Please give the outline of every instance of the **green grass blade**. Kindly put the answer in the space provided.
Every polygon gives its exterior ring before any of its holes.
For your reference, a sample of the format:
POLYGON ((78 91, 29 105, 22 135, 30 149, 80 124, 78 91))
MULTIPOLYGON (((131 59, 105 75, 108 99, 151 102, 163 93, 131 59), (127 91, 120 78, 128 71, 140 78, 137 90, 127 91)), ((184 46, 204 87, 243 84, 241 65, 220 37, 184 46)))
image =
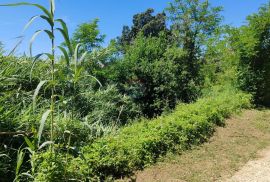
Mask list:
POLYGON ((61 46, 58 46, 59 50, 63 53, 67 66, 71 65, 70 64, 70 58, 65 48, 61 46))
POLYGON ((87 51, 85 52, 84 52, 79 61, 81 63, 84 61, 88 53, 87 51))
POLYGON ((54 39, 54 36, 52 32, 48 30, 44 30, 45 34, 46 32, 47 34, 48 35, 50 39, 54 39))
POLYGON ((33 35, 30 41, 29 47, 30 51, 30 55, 32 58, 32 47, 33 43, 38 35, 43 31, 41 30, 37 30, 33 35))
POLYGON ((41 139, 41 137, 44 127, 45 123, 48 117, 51 112, 51 110, 47 110, 42 116, 40 123, 39 131, 38 132, 38 147, 41 139))
POLYGON ((20 169, 24 159, 25 153, 24 154, 23 150, 19 149, 18 151, 17 158, 16 173, 16 178, 20 177, 18 176, 19 174, 20 169))
POLYGON ((31 67, 30 74, 30 83, 32 80, 32 73, 34 69, 34 67, 36 64, 36 63, 39 59, 41 57, 44 55, 46 55, 48 58, 52 60, 53 59, 53 55, 48 53, 42 53, 40 54, 39 54, 35 56, 31 67))
POLYGON ((55 21, 60 23, 63 30, 67 37, 69 37, 69 34, 67 26, 63 19, 56 19, 55 21))
POLYGON ((44 55, 45 55, 51 60, 55 59, 54 58, 54 56, 52 54, 48 53, 44 53, 44 55))
POLYGON ((19 2, 21 3, 6 4, 0 4, 0 6, 34 6, 38 8, 44 12, 47 16, 52 18, 52 16, 50 12, 43 6, 38 4, 36 4, 25 2, 19 2))
POLYGON ((23 36, 18 37, 21 39, 16 43, 16 44, 12 50, 8 53, 8 56, 10 56, 14 54, 17 49, 21 44, 23 40, 23 36))
POLYGON ((35 90, 33 97, 33 110, 35 110, 36 102, 37 97, 41 88, 47 81, 45 80, 40 82, 35 90))
POLYGON ((43 15, 41 15, 40 18, 41 18, 48 22, 52 28, 54 26, 54 22, 50 17, 43 15))
POLYGON ((27 24, 25 26, 23 30, 23 32, 29 28, 30 26, 36 19, 40 17, 40 15, 36 15, 36 16, 31 17, 27 24))
POLYGON ((76 45, 74 52, 74 64, 76 68, 78 60, 79 49, 82 44, 80 43, 76 45))
POLYGON ((102 83, 94 76, 90 75, 86 75, 85 77, 90 77, 94 79, 100 86, 101 87, 103 87, 102 83))
POLYGON ((43 143, 43 145, 42 143, 38 149, 39 150, 40 150, 48 145, 51 145, 55 143, 51 141, 47 141, 43 143))
POLYGON ((69 36, 69 32, 66 24, 64 20, 62 19, 56 19, 55 21, 60 23, 62 28, 62 33, 65 38, 66 36, 65 40, 65 44, 67 45, 69 52, 70 55, 73 55, 73 49, 69 36))
POLYGON ((29 178, 34 179, 34 178, 31 174, 27 173, 21 173, 21 176, 25 176, 29 178))
POLYGON ((24 139, 29 148, 33 151, 35 150, 35 146, 33 144, 28 138, 29 137, 24 137, 24 139))
POLYGON ((32 82, 32 73, 35 65, 38 59, 43 55, 44 55, 44 53, 40 53, 42 54, 39 54, 34 57, 30 71, 30 82, 32 82))
MULTIPOLYGON (((33 35, 30 41, 29 47, 30 51, 30 55, 32 58, 32 49, 33 43, 38 35, 43 32, 45 32, 51 40, 52 38, 53 40, 54 36, 53 33, 51 31, 47 30, 37 30, 33 35)), ((45 53, 44 53, 44 54, 48 55, 45 53)))

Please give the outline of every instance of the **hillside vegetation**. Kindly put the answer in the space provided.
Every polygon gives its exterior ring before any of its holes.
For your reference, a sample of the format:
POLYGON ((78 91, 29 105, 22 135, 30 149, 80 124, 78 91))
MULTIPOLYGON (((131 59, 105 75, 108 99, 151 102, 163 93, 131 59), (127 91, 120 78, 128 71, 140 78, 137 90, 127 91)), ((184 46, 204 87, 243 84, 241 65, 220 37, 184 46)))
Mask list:
POLYGON ((30 55, 19 56, 15 54, 16 48, 8 53, 0 43, 0 177, 0 181, 111 181, 131 174, 136 170, 141 169, 154 163, 162 156, 169 152, 179 152, 206 141, 213 133, 217 125, 222 126, 225 119, 244 108, 263 105, 268 106, 270 101, 269 95, 270 81, 269 76, 270 36, 269 32, 270 20, 270 4, 262 6, 257 14, 251 15, 247 18, 247 24, 239 28, 222 25, 221 7, 212 7, 208 1, 190 0, 175 0, 161 13, 155 14, 153 9, 149 8, 144 12, 134 15, 132 25, 123 27, 122 35, 112 40, 106 48, 101 46, 105 36, 98 30, 98 19, 79 25, 73 34, 69 34, 68 27, 64 21, 55 17, 55 0, 49 0, 49 9, 38 4, 22 3, 0 5, 0 8, 11 8, 15 6, 33 6, 40 10, 41 15, 32 17, 28 23, 26 29, 39 18, 47 24, 43 31, 36 31, 30 42, 30 55), (32 56, 33 42, 40 33, 44 33, 51 42, 49 52, 32 56), (65 41, 57 46, 55 41, 59 33, 65 41))
MULTIPOLYGON (((178 154, 172 153, 163 158, 155 165, 147 167, 145 170, 137 172, 136 176, 132 176, 132 178, 139 182, 148 181, 165 181, 169 180, 174 181, 204 182, 213 181, 234 181, 249 180, 254 181, 264 179, 267 181, 268 177, 269 179, 267 171, 264 175, 261 175, 265 168, 269 167, 265 163, 267 164, 266 153, 268 154, 270 142, 270 133, 269 110, 265 109, 261 109, 257 110, 249 109, 231 118, 226 120, 226 126, 217 128, 212 138, 207 142, 199 146, 196 146, 191 150, 178 154), (258 160, 265 164, 258 165, 258 160), (243 168, 248 170, 241 172, 243 168), (255 160, 256 164, 251 165, 255 160), (237 178, 231 176, 237 176, 237 178)), ((125 179, 124 181, 129 181, 125 179)))

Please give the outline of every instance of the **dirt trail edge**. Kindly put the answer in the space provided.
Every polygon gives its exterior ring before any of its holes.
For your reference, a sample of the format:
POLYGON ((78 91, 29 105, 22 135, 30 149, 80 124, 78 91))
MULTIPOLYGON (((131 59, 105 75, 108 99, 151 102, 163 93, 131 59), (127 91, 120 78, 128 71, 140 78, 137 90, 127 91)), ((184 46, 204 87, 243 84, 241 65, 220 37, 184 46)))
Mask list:
POLYGON ((257 155, 261 158, 257 160, 250 161, 239 171, 230 179, 225 182, 270 182, 270 147, 267 148, 267 149, 259 153, 261 154, 257 155))
POLYGON ((247 110, 240 115, 226 121, 226 127, 218 127, 213 137, 207 143, 188 151, 184 152, 180 155, 171 154, 167 156, 154 166, 148 168, 143 171, 137 172, 133 179, 139 182, 172 182, 210 182, 214 181, 229 182, 244 182, 248 181, 257 182, 270 182, 270 110, 247 110))

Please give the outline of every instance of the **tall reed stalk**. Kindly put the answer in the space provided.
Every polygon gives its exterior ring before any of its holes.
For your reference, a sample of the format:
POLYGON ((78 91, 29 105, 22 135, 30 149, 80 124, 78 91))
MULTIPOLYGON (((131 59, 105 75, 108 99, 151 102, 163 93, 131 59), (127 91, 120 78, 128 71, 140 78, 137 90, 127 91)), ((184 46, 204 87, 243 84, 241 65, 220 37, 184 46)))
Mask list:
MULTIPOLYGON (((42 53, 35 56, 34 57, 34 62, 44 55, 48 57, 50 59, 51 69, 51 78, 50 82, 51 86, 51 93, 50 112, 51 116, 50 127, 50 139, 53 143, 54 139, 54 133, 55 117, 54 119, 55 113, 55 89, 56 81, 55 71, 56 73, 55 64, 55 48, 56 50, 55 41, 55 31, 59 31, 62 35, 65 41, 65 45, 67 45, 67 49, 63 48, 65 47, 58 46, 59 50, 62 52, 67 63, 67 66, 69 66, 70 58, 73 53, 72 47, 70 41, 67 27, 65 22, 61 19, 55 19, 55 1, 53 0, 49 0, 50 5, 48 9, 43 6, 39 4, 30 3, 26 2, 22 2, 11 4, 6 4, 0 5, 1 6, 32 6, 37 8, 43 12, 43 14, 35 16, 32 17, 25 26, 24 30, 25 30, 33 23, 35 19, 40 18, 44 20, 49 26, 49 29, 39 30, 36 31, 33 35, 30 42, 30 54, 32 58, 32 45, 38 35, 43 32, 47 34, 51 41, 51 48, 50 53, 42 53), (60 27, 56 27, 55 24, 56 22, 60 24, 60 27)), ((42 80, 43 84, 40 84, 40 88, 44 83, 42 80)), ((34 98, 38 95, 36 94, 35 94, 34 98)), ((33 99, 33 102, 35 102, 35 99, 33 99)), ((38 90, 40 89, 39 87, 38 90)))
MULTIPOLYGON (((80 58, 78 55, 79 49, 81 45, 79 44, 73 47, 70 40, 67 26, 65 22, 61 19, 55 19, 55 0, 49 0, 50 5, 48 9, 41 5, 32 3, 24 2, 17 3, 11 4, 4 4, 0 6, 31 6, 37 8, 42 11, 42 15, 33 16, 28 22, 25 26, 24 31, 38 18, 42 18, 41 19, 46 22, 49 28, 41 30, 37 30, 33 35, 30 41, 30 55, 33 59, 32 67, 30 73, 30 82, 32 77, 31 75, 35 65, 35 62, 41 58, 41 56, 46 56, 50 62, 50 74, 48 80, 43 80, 38 84, 33 96, 32 108, 33 114, 36 114, 36 99, 42 86, 46 83, 49 83, 51 89, 50 102, 50 109, 43 113, 40 123, 39 129, 36 137, 32 142, 25 136, 25 141, 28 147, 24 149, 18 151, 16 174, 16 180, 19 180, 20 176, 20 169, 23 162, 23 158, 25 154, 24 150, 27 149, 31 149, 30 152, 31 153, 30 158, 35 152, 40 150, 49 145, 51 153, 52 155, 54 151, 55 129, 54 131, 56 119, 55 117, 56 113, 56 95, 57 97, 56 87, 59 82, 58 78, 56 76, 57 69, 56 68, 57 61, 56 58, 56 48, 58 48, 62 54, 66 63, 66 67, 69 72, 65 79, 69 79, 69 73, 72 73, 73 76, 71 78, 73 85, 73 99, 71 99, 72 109, 72 120, 74 116, 74 104, 76 96, 76 84, 79 79, 82 68, 79 64, 83 61, 87 54, 86 51, 80 58), (50 40, 50 52, 37 54, 36 56, 32 57, 32 47, 33 43, 38 35, 42 32, 46 34, 50 40), (47 141, 40 145, 41 138, 46 120, 51 114, 49 127, 50 133, 50 141, 47 141), (56 46, 56 32, 60 32, 60 33, 64 39, 64 44, 67 47, 56 46), (70 66, 72 63, 72 69, 70 66)), ((32 176, 28 173, 21 174, 33 178, 35 165, 31 162, 32 168, 32 176)), ((70 148, 71 133, 70 135, 67 148, 70 148)), ((66 161, 67 159, 68 153, 66 156, 66 161)))
POLYGON ((55 6, 53 1, 51 1, 51 12, 53 23, 51 25, 51 31, 53 36, 51 40, 51 52, 52 56, 51 63, 51 67, 52 71, 51 76, 52 82, 53 84, 51 90, 51 139, 49 140, 54 141, 54 133, 53 135, 54 129, 54 112, 55 98, 54 94, 55 90, 55 44, 54 27, 54 6, 55 6))

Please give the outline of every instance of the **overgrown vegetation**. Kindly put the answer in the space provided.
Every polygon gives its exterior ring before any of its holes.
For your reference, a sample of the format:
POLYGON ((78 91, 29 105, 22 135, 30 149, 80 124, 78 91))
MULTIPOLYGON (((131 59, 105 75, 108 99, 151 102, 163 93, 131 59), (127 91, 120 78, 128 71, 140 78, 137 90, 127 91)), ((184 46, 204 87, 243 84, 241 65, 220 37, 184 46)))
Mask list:
POLYGON ((48 163, 47 159, 49 154, 42 154, 37 164, 39 173, 35 178, 42 182, 46 179, 50 179, 62 181, 66 178, 70 179, 72 178, 77 181, 98 180, 105 180, 109 177, 121 177, 132 173, 132 171, 140 169, 156 161, 161 156, 165 154, 169 151, 184 150, 189 148, 193 145, 199 144, 207 139, 213 133, 215 124, 223 124, 224 119, 239 110, 250 106, 250 97, 242 93, 238 93, 234 91, 227 91, 223 93, 213 93, 213 95, 197 101, 196 103, 187 105, 183 104, 178 106, 175 111, 167 116, 163 116, 152 121, 146 120, 142 120, 129 126, 120 129, 117 134, 108 136, 97 140, 92 144, 81 148, 84 155, 83 160, 79 157, 71 160, 67 165, 66 176, 64 175, 63 170, 57 170, 61 167, 65 166, 64 156, 58 155, 58 159, 54 159, 57 164, 51 173, 47 171, 48 163))
POLYGON ((50 0, 49 10, 38 4, 24 3, 10 4, 1 6, 34 6, 45 14, 32 17, 26 26, 27 29, 38 17, 48 23, 48 28, 43 31, 38 30, 34 34, 30 44, 30 53, 32 53, 32 43, 41 32, 45 33, 51 41, 51 49, 49 53, 19 57, 11 54, 5 55, 0 47, 0 144, 0 177, 4 176, 2 181, 61 181, 92 181, 107 180, 131 174, 133 170, 140 169, 155 162, 157 158, 171 151, 183 150, 207 140, 214 130, 215 125, 223 124, 224 119, 242 108, 250 107, 251 96, 240 89, 253 93, 255 103, 269 103, 267 87, 269 78, 267 50, 269 6, 263 6, 258 14, 248 17, 249 24, 238 29, 221 25, 222 18, 220 15, 221 7, 213 7, 206 1, 202 2, 198 0, 173 1, 165 12, 154 15, 154 9, 134 15, 132 27, 124 26, 122 35, 105 47, 100 47, 105 37, 99 32, 97 19, 89 23, 80 24, 70 38, 67 26, 63 20, 55 18, 55 0, 50 0), (55 45, 56 33, 58 30, 65 41, 60 45, 55 45), (56 50, 62 54, 57 56, 56 50), (169 21, 171 26, 166 26, 169 21))
POLYGON ((241 88, 254 94, 254 97, 256 104, 270 106, 270 97, 269 90, 270 82, 269 67, 270 69, 269 56, 270 44, 269 40, 270 36, 269 31, 270 22, 269 18, 270 14, 270 2, 261 7, 258 13, 251 15, 247 17, 247 25, 243 26, 239 29, 233 31, 232 40, 235 49, 239 52, 240 62, 240 67, 241 71, 239 77, 239 81, 241 88))

